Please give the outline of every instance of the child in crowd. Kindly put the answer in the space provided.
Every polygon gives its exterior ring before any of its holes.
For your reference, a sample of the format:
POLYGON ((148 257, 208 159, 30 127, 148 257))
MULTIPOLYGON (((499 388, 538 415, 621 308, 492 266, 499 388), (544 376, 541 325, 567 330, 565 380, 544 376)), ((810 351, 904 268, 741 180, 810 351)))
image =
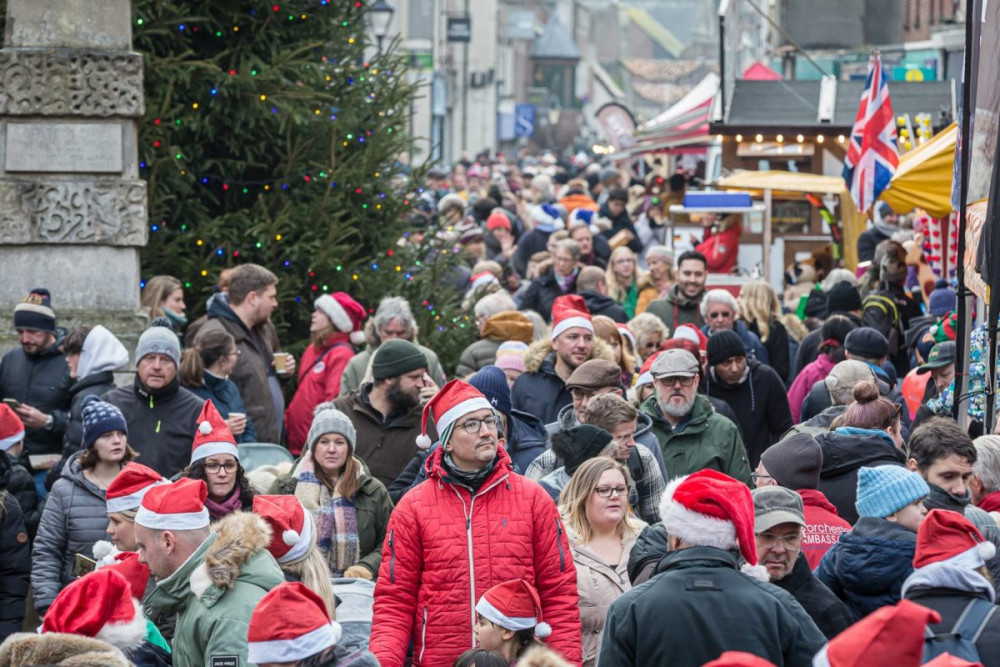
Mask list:
POLYGON ((542 621, 541 605, 537 589, 522 578, 504 582, 487 590, 476 605, 477 619, 475 633, 478 647, 501 654, 509 665, 514 665, 522 654, 535 643, 536 638, 543 639, 551 634, 551 627, 542 621))

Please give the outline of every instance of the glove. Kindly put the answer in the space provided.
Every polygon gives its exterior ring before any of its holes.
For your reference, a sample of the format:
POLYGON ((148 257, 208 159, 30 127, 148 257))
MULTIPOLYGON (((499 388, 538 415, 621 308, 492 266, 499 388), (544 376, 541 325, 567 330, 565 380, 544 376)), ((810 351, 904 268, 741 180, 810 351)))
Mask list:
POLYGON ((368 568, 362 565, 353 565, 346 569, 344 573, 344 578, 358 578, 370 581, 373 579, 373 575, 368 568))

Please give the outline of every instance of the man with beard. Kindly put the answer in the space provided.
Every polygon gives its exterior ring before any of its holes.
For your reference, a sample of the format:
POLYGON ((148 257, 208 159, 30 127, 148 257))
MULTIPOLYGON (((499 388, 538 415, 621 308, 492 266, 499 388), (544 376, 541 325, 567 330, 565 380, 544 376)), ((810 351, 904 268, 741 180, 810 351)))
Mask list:
POLYGON ((372 381, 364 384, 357 390, 335 400, 334 405, 350 418, 358 434, 356 455, 367 464, 372 475, 388 487, 417 452, 416 439, 420 432, 421 403, 430 399, 439 390, 429 376, 427 358, 416 345, 404 339, 391 339, 382 343, 375 352, 372 364, 372 381))
POLYGON ((677 284, 672 287, 667 297, 652 301, 646 311, 659 317, 672 332, 681 324, 693 324, 700 329, 705 323, 701 310, 701 303, 707 278, 707 261, 704 255, 696 251, 686 251, 677 258, 677 284))
POLYGON ((550 338, 538 341, 531 346, 525 356, 526 371, 515 382, 511 391, 512 408, 534 415, 547 424, 556 420, 561 409, 572 403, 572 395, 565 383, 579 365, 592 358, 610 358, 611 350, 607 344, 595 337, 591 316, 582 297, 578 295, 565 295, 557 298, 553 305, 552 331, 550 338))
POLYGON ((655 392, 642 403, 640 410, 652 419, 652 430, 658 440, 667 470, 667 479, 672 479, 708 468, 722 472, 745 483, 750 484, 750 469, 745 446, 735 423, 715 412, 708 398, 697 393, 700 368, 698 362, 689 351, 674 348, 660 353, 650 370, 654 380, 655 392))
POLYGON ((779 486, 763 486, 753 490, 755 517, 754 531, 759 566, 766 568, 769 581, 792 595, 806 611, 827 638, 831 639, 853 623, 853 618, 848 607, 814 576, 801 549, 805 522, 802 499, 795 491, 779 486))
POLYGON ((793 424, 784 384, 779 376, 772 368, 746 356, 744 344, 738 335, 732 330, 722 330, 709 337, 707 345, 708 370, 702 384, 703 394, 725 400, 736 414, 742 435, 745 439, 751 469, 756 468, 762 452, 777 441, 793 424))

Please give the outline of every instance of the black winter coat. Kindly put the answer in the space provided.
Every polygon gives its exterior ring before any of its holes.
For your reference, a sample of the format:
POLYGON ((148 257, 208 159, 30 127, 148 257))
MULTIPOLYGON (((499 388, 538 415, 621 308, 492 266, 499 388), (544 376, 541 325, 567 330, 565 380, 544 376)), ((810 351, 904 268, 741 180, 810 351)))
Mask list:
POLYGON ((609 240, 623 230, 631 232, 632 237, 627 245, 636 255, 641 254, 643 250, 643 246, 633 222, 630 217, 627 210, 623 210, 621 214, 616 217, 611 215, 606 202, 601 205, 598 215, 604 217, 611 221, 612 225, 611 229, 599 233, 605 239, 609 240))
POLYGON ((0 525, 0 644, 12 633, 20 632, 25 614, 25 600, 28 592, 31 567, 31 556, 27 533, 21 509, 16 497, 6 491, 11 469, 8 457, 0 452, 0 525))
POLYGON ((557 420, 560 409, 572 403, 571 393, 566 389, 564 381, 555 371, 555 353, 551 351, 542 362, 537 371, 521 373, 511 390, 512 405, 515 409, 533 414, 546 424, 557 420))
POLYGON ((818 488, 837 509, 839 516, 853 525, 859 520, 855 504, 857 491, 857 471, 861 466, 871 467, 881 465, 905 465, 905 455, 885 436, 873 431, 859 429, 841 428, 834 431, 818 434, 816 438, 823 454, 823 461, 818 488))
MULTIPOLYGON (((929 625, 930 630, 936 634, 950 632, 970 601, 978 597, 985 599, 983 595, 949 588, 921 588, 907 590, 905 598, 938 612, 942 619, 941 623, 929 625)), ((997 610, 986 624, 976 643, 980 662, 986 667, 1000 667, 1000 610, 997 610)))
POLYGON ((641 532, 630 552, 628 564, 628 573, 630 582, 634 587, 649 580, 655 572, 656 566, 668 551, 668 534, 662 522, 646 526, 641 532))
POLYGON ((625 593, 612 603, 606 620, 598 661, 601 667, 644 665, 670 665, 674 667, 699 667, 727 651, 744 651, 766 659, 777 665, 810 665, 814 655, 827 641, 799 604, 785 591, 741 573, 735 554, 710 547, 692 547, 670 553, 660 561, 653 579, 625 593))
POLYGON ((603 315, 608 317, 618 323, 628 323, 628 318, 623 308, 614 299, 591 290, 586 290, 579 293, 583 297, 589 311, 592 316, 603 315))
POLYGON ((188 465, 190 461, 192 443, 196 430, 198 417, 205 402, 180 385, 176 376, 170 385, 153 393, 144 387, 137 374, 132 387, 119 387, 105 394, 102 399, 115 405, 122 411, 129 428, 129 443, 140 455, 139 462, 155 470, 167 479, 171 478, 188 465))
MULTIPOLYGON (((789 338, 787 330, 781 322, 775 319, 770 322, 768 340, 762 342, 768 354, 769 364, 782 380, 791 383, 790 373, 791 369, 789 338)), ((750 332, 760 337, 760 332, 756 322, 750 322, 746 325, 750 332)))
POLYGON ((732 387, 721 384, 714 376, 714 368, 706 375, 702 387, 707 396, 721 399, 731 407, 736 416, 747 451, 751 470, 755 469, 763 452, 780 438, 793 424, 784 383, 775 370, 753 359, 748 359, 748 374, 745 382, 732 387))
POLYGON ((572 280, 568 291, 563 291, 554 276, 554 269, 549 269, 538 276, 528 287, 522 297, 519 305, 521 310, 534 310, 547 322, 551 321, 551 310, 555 299, 562 295, 575 293, 575 275, 572 280))
POLYGON ((527 263, 535 253, 547 250, 547 243, 551 232, 543 231, 535 228, 524 234, 517 242, 517 248, 511 259, 511 265, 520 277, 526 277, 527 263))
POLYGON ((805 555, 800 553, 790 573, 782 579, 772 583, 790 593, 806 611, 826 638, 831 639, 852 624, 854 619, 847 605, 843 602, 812 573, 805 555))
POLYGON ((20 346, 8 351, 0 362, 0 393, 3 398, 12 398, 52 416, 54 420, 52 429, 38 428, 25 428, 23 462, 28 468, 28 455, 60 453, 69 410, 69 389, 72 382, 64 356, 60 350, 61 336, 54 344, 36 355, 27 355, 20 346))
POLYGON ((43 503, 39 503, 35 482, 32 476, 24 466, 19 459, 12 459, 4 452, 0 452, 0 490, 6 490, 17 499, 30 540, 33 541, 36 534, 42 511, 43 503))

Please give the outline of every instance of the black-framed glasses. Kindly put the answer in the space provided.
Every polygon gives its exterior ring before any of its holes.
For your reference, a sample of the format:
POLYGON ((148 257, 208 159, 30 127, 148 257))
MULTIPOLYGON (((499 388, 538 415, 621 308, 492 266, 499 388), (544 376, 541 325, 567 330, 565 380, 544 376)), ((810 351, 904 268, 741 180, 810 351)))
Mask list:
POLYGON ((468 434, 473 434, 478 433, 481 429, 482 425, 486 425, 489 430, 499 430, 499 419, 495 416, 490 416, 481 419, 477 418, 471 418, 467 420, 460 425, 463 430, 468 434))
POLYGON ((751 479, 755 484, 761 480, 773 480, 773 476, 755 473, 751 473, 751 479))
POLYGON ((204 467, 207 473, 212 474, 216 474, 223 470, 228 473, 236 472, 239 464, 233 460, 224 464, 222 464, 215 462, 206 463, 204 467))
POLYGON ((624 486, 606 487, 600 486, 594 488, 594 492, 601 498, 605 499, 610 498, 612 494, 616 495, 619 497, 624 497, 628 492, 628 488, 624 486))
POLYGON ((679 383, 683 387, 689 387, 694 384, 696 377, 694 376, 669 376, 658 378, 658 381, 669 387, 673 387, 674 385, 679 383))

